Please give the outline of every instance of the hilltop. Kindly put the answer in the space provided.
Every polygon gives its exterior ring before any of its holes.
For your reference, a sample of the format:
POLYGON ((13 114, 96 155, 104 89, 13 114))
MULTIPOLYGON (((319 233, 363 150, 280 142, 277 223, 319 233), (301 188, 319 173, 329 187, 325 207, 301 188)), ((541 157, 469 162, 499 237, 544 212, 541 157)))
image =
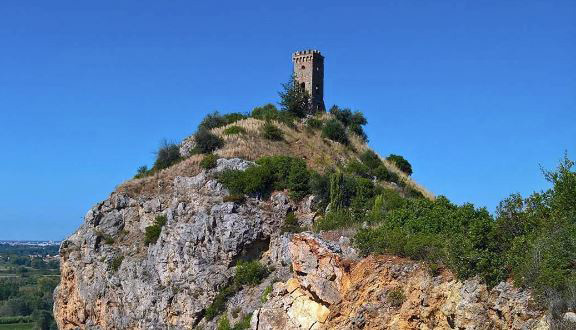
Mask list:
POLYGON ((60 328, 140 329, 157 328, 251 329, 390 328, 409 329, 488 328, 543 329, 570 325, 574 300, 570 295, 576 272, 569 262, 575 257, 574 224, 566 220, 574 215, 566 197, 576 195, 570 188, 576 174, 570 171, 572 163, 566 158, 557 171, 548 174, 556 184, 542 199, 539 194, 525 200, 517 196, 503 202, 497 219, 470 204, 456 206, 443 196, 436 197, 411 179, 411 164, 400 155, 380 156, 369 148, 363 126, 368 122, 362 113, 334 106, 327 112, 306 113, 267 105, 246 113, 208 114, 195 133, 178 144, 166 144, 159 148, 154 166, 140 166, 134 178, 119 185, 109 198, 90 209, 81 228, 61 244, 61 282, 55 292, 54 316, 60 328), (529 264, 533 255, 545 252, 540 264, 529 264), (554 230, 539 219, 545 217, 557 225, 554 230), (529 203, 534 209, 517 208, 518 203, 529 203), (547 244, 532 245, 536 240, 547 244))

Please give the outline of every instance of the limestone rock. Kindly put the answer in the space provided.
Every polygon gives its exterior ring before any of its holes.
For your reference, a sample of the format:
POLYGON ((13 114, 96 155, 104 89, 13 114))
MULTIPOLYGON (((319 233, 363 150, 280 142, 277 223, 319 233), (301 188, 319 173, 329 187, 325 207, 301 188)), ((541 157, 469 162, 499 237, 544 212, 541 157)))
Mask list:
MULTIPOLYGON (((222 200, 229 193, 211 175, 226 169, 245 169, 251 163, 238 159, 219 159, 217 168, 208 173, 203 172, 193 177, 175 177, 172 191, 149 198, 133 198, 114 192, 108 199, 92 208, 86 215, 84 224, 61 245, 62 267, 62 280, 54 295, 54 315, 60 329, 90 328, 97 329, 160 329, 170 327, 180 329, 192 327, 200 321, 203 311, 233 274, 232 267, 238 258, 245 256, 255 256, 268 249, 269 240, 276 234, 291 204, 284 192, 276 193, 271 200, 265 201, 249 198, 242 205, 222 200), (144 231, 158 215, 165 215, 168 220, 156 242, 147 246, 144 242, 144 231), (121 260, 120 265, 116 271, 110 266, 114 260, 121 260)), ((262 288, 259 292, 233 297, 247 308, 245 312, 250 313, 258 306, 262 288)))
POLYGON ((549 329, 547 318, 543 311, 534 308, 529 292, 520 290, 505 281, 490 290, 476 278, 459 282, 448 270, 437 276, 431 276, 425 265, 393 256, 368 257, 357 262, 341 258, 341 248, 309 233, 292 236, 290 248, 294 272, 293 277, 285 283, 276 285, 270 300, 254 313, 252 329, 442 329, 549 329), (404 299, 398 302, 391 301, 388 294, 401 291, 404 299))

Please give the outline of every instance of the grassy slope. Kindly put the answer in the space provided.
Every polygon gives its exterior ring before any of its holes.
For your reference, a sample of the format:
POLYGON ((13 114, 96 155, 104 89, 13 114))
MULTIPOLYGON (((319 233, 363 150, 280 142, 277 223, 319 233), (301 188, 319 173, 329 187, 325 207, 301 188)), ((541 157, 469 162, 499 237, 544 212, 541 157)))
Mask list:
MULTIPOLYGON (((357 158, 364 151, 369 149, 368 145, 355 135, 350 136, 351 146, 345 146, 341 144, 321 137, 320 130, 311 130, 302 123, 298 123, 295 127, 290 127, 281 123, 274 122, 284 133, 284 141, 272 141, 262 138, 259 131, 264 121, 252 118, 248 118, 223 127, 211 130, 217 135, 223 138, 226 143, 223 148, 214 153, 221 157, 228 158, 236 157, 251 160, 255 160, 263 156, 280 155, 289 155, 306 160, 308 166, 321 173, 327 168, 334 166, 343 166, 349 161, 357 158), (240 126, 247 130, 246 134, 228 136, 222 133, 230 125, 240 126)), ((172 179, 176 176, 190 176, 198 174, 201 170, 199 164, 204 155, 194 155, 151 177, 127 181, 118 187, 118 191, 127 193, 133 196, 144 194, 154 194, 170 188, 172 179)), ((408 177, 393 164, 383 159, 385 164, 389 170, 394 172, 408 185, 419 191, 429 199, 433 199, 434 195, 408 177)), ((330 118, 331 114, 324 114, 325 118, 330 118)))

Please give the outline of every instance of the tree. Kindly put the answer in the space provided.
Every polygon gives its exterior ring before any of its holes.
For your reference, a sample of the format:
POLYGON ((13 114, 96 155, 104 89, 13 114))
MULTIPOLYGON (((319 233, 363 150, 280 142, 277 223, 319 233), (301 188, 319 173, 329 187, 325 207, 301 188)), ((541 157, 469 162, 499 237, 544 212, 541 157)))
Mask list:
POLYGON ((281 99, 280 105, 282 106, 282 110, 286 111, 292 114, 297 117, 302 118, 306 116, 310 111, 310 97, 308 93, 305 88, 296 82, 294 76, 292 76, 288 83, 282 85, 283 87, 283 91, 279 92, 281 99))
POLYGON ((411 164, 405 159, 401 156, 400 155, 390 154, 386 159, 391 162, 395 164, 401 171, 408 175, 410 175, 413 173, 411 164))
POLYGON ((359 111, 353 112, 348 108, 344 108, 342 109, 336 105, 333 105, 329 111, 337 120, 341 122, 343 126, 353 133, 357 135, 367 142, 368 138, 362 127, 367 124, 367 121, 363 114, 359 111))
POLYGON ((177 162, 181 159, 178 145, 164 141, 161 146, 157 152, 157 158, 154 165, 154 169, 159 170, 169 167, 177 162))
POLYGON ((219 137, 212 133, 207 129, 202 129, 198 130, 194 136, 194 140, 196 144, 196 148, 199 152, 204 153, 209 153, 214 151, 220 148, 224 145, 224 141, 219 137))

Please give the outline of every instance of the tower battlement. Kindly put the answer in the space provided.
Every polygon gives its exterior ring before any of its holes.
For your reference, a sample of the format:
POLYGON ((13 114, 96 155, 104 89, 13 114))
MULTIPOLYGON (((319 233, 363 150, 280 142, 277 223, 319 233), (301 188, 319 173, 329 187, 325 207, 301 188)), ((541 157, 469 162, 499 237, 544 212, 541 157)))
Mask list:
POLYGON ((310 96, 311 112, 325 111, 324 100, 323 102, 324 72, 324 58, 318 50, 309 49, 295 52, 292 55, 292 59, 294 66, 294 77, 296 82, 307 91, 310 96))

